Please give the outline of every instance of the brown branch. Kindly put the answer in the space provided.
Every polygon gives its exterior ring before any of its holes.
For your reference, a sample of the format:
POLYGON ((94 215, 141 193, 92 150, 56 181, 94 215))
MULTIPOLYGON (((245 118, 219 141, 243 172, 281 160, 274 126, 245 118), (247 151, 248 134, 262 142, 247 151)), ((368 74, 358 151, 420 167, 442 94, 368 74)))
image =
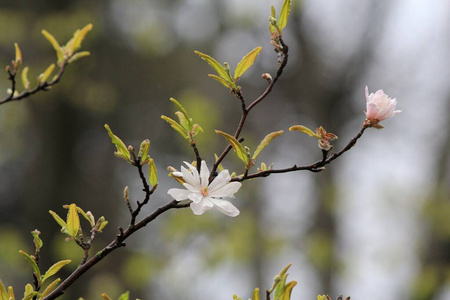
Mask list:
MULTIPOLYGON (((287 64, 288 60, 288 53, 289 49, 280 36, 280 42, 282 46, 281 50, 275 49, 276 52, 283 56, 282 60, 278 67, 275 77, 272 79, 264 92, 247 107, 243 107, 242 115, 234 136, 237 140, 238 139, 243 128, 246 120, 250 111, 267 96, 271 92, 273 87, 279 78, 282 74, 284 69, 287 64)), ((228 145, 219 157, 215 163, 212 169, 211 174, 215 174, 218 166, 226 156, 232 148, 232 146, 228 145)), ((242 102, 244 106, 245 104, 242 94, 239 92, 237 96, 242 102)))
POLYGON ((313 172, 319 172, 323 170, 325 165, 329 164, 336 159, 349 150, 354 147, 358 140, 363 134, 368 127, 364 124, 363 126, 357 135, 353 138, 350 141, 343 149, 338 152, 331 155, 327 158, 328 154, 328 151, 322 150, 322 159, 312 164, 303 166, 299 166, 295 165, 291 167, 282 169, 270 169, 247 175, 232 178, 231 181, 237 181, 241 182, 250 179, 262 177, 266 177, 272 174, 284 173, 288 173, 298 171, 307 170, 313 172))
POLYGON ((178 209, 188 207, 190 203, 180 204, 175 200, 172 201, 158 208, 152 213, 143 219, 134 226, 130 226, 127 230, 120 232, 113 241, 91 258, 81 265, 68 277, 52 292, 43 300, 48 300, 55 299, 64 294, 65 290, 71 286, 76 280, 112 252, 118 248, 125 246, 124 241, 137 231, 145 226, 163 213, 171 209, 178 209))
POLYGON ((32 90, 26 90, 19 94, 15 96, 16 88, 16 80, 17 72, 11 72, 9 68, 7 68, 7 72, 10 78, 8 78, 11 82, 11 92, 9 96, 1 100, 0 101, 0 105, 11 101, 20 100, 28 97, 40 91, 47 91, 53 86, 57 84, 61 79, 64 73, 66 67, 70 58, 66 58, 61 65, 59 70, 53 80, 40 83, 32 90))

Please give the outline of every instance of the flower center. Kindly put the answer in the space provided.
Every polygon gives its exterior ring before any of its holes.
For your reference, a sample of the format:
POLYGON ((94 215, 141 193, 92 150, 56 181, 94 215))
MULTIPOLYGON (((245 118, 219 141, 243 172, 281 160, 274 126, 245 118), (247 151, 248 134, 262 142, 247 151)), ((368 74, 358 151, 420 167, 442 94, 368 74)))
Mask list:
POLYGON ((208 187, 205 187, 205 188, 201 190, 202 197, 203 196, 207 196, 208 194, 208 187))

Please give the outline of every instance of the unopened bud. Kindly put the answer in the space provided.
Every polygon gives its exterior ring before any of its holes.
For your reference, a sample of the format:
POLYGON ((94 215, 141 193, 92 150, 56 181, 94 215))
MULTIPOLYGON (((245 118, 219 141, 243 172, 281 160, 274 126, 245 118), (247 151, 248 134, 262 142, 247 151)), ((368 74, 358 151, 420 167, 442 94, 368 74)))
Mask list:
POLYGON ((268 73, 263 73, 262 76, 262 78, 270 82, 272 81, 272 76, 268 73))

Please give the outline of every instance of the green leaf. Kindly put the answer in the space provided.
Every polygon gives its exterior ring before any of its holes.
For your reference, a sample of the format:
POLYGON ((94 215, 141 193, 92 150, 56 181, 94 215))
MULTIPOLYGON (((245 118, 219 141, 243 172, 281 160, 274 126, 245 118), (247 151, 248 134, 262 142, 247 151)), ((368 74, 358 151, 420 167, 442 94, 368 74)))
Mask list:
MULTIPOLYGON (((223 167, 221 163, 218 165, 218 169, 220 173, 223 169, 223 167)), ((215 155, 214 153, 215 161, 217 162, 219 158, 216 153, 215 155)))
POLYGON ((320 136, 315 133, 315 132, 308 128, 302 125, 294 125, 296 126, 291 126, 289 129, 289 131, 299 131, 304 133, 312 137, 320 138, 320 136))
POLYGON ((260 300, 259 289, 260 288, 255 288, 255 290, 253 292, 252 296, 252 300, 260 300))
POLYGON ((183 106, 182 106, 180 102, 179 102, 174 98, 170 98, 170 101, 174 103, 180 110, 181 112, 184 116, 189 125, 189 130, 192 130, 192 121, 189 116, 187 112, 183 106))
POLYGON ((40 74, 38 78, 38 82, 39 84, 44 82, 47 81, 47 80, 53 71, 55 67, 55 64, 51 64, 44 72, 40 74))
POLYGON ((88 215, 90 214, 92 216, 92 212, 91 214, 88 210, 88 213, 85 213, 84 210, 79 207, 76 207, 76 208, 78 212, 79 213, 89 222, 92 227, 93 225, 94 227, 95 223, 93 219, 93 216, 92 218, 88 215))
POLYGON ((78 52, 71 56, 71 57, 68 61, 69 64, 74 62, 83 57, 89 56, 90 54, 90 52, 88 51, 80 51, 82 52, 78 52))
POLYGON ((277 137, 283 134, 284 132, 285 131, 281 130, 280 131, 269 133, 260 143, 256 149, 253 155, 252 159, 256 159, 257 157, 264 148, 268 145, 269 145, 272 140, 277 137))
POLYGON ((100 225, 99 226, 97 230, 99 232, 101 232, 104 228, 109 222, 105 220, 104 216, 102 216, 99 220, 100 225))
POLYGON ((179 123, 188 133, 192 131, 192 126, 189 121, 182 112, 178 111, 174 113, 178 118, 179 119, 179 123))
POLYGON ((40 232, 37 230, 35 230, 30 233, 32 234, 34 238, 34 242, 35 246, 38 251, 39 251, 41 247, 42 249, 43 243, 43 242, 40 238, 40 236, 39 238, 40 232))
POLYGON ((8 288, 8 296, 9 298, 7 299, 11 300, 15 300, 15 296, 14 293, 13 288, 14 287, 10 286, 8 288))
POLYGON ((229 74, 225 69, 226 68, 219 63, 215 60, 215 59, 208 55, 200 52, 198 51, 193 51, 198 55, 204 60, 217 72, 219 76, 227 82, 229 83, 228 85, 232 86, 233 81, 232 80, 229 74))
POLYGON ((161 118, 170 124, 172 128, 180 134, 184 139, 188 139, 189 141, 189 135, 185 128, 183 127, 174 120, 164 115, 162 115, 161 118))
MULTIPOLYGON (((271 23, 273 22, 269 22, 269 26, 270 34, 272 35, 276 33, 277 32, 277 28, 271 23)), ((271 15, 269 19, 269 20, 271 19, 275 19, 276 21, 276 13, 275 8, 272 4, 271 6, 271 15)))
POLYGON ((77 209, 77 206, 74 204, 70 204, 68 213, 67 218, 67 226, 68 234, 73 237, 77 237, 80 227, 80 221, 77 209))
POLYGON ((233 88, 231 84, 230 86, 230 83, 218 76, 213 74, 208 74, 209 77, 214 79, 226 87, 231 89, 233 88))
POLYGON ((37 280, 38 278, 38 284, 40 287, 42 283, 41 278, 41 274, 38 266, 35 260, 32 256, 21 250, 18 252, 23 255, 28 261, 32 267, 33 269, 34 275, 35 273, 37 280))
POLYGON ((290 12, 291 4, 291 0, 284 0, 280 13, 280 15, 278 21, 279 28, 282 30, 287 24, 290 12))
POLYGON ((43 276, 42 279, 42 283, 44 283, 46 279, 47 279, 55 274, 64 266, 70 263, 72 261, 70 260, 62 260, 52 265, 46 272, 43 276))
POLYGON ((28 75, 29 67, 25 67, 22 71, 21 80, 22 78, 22 83, 25 89, 28 90, 30 86, 30 83, 28 79, 28 75))
POLYGON ((118 157, 123 159, 130 163, 132 163, 130 154, 128 149, 120 138, 113 134, 108 124, 105 124, 104 126, 108 132, 108 134, 110 137, 112 142, 116 147, 117 151, 113 153, 118 157))
POLYGON ((51 44, 55 50, 57 55, 58 61, 58 65, 62 64, 65 58, 64 53, 62 48, 54 37, 49 33, 45 30, 42 30, 41 32, 47 39, 51 44))
POLYGON ((241 143, 234 137, 229 134, 226 133, 219 130, 215 130, 215 132, 221 135, 226 139, 227 139, 235 151, 237 155, 245 164, 247 166, 249 162, 249 160, 245 150, 241 143))
POLYGON ((49 212, 53 217, 57 223, 61 226, 62 230, 60 231, 65 232, 67 231, 67 225, 65 221, 61 218, 56 213, 51 210, 49 212))
MULTIPOLYGON (((28 296, 34 293, 35 292, 31 284, 26 284, 25 288, 24 297, 25 297, 24 299, 28 296)), ((30 299, 29 297, 28 299, 30 299)))
POLYGON ((283 274, 285 275, 281 276, 280 275, 281 279, 276 286, 274 293, 274 298, 277 299, 281 299, 282 295, 284 294, 286 289, 285 290, 285 286, 286 280, 288 275, 287 274, 283 274))
POLYGON ((118 300, 129 300, 129 292, 126 292, 119 296, 118 300))
POLYGON ((234 75, 234 80, 238 80, 253 64, 258 55, 262 49, 263 48, 259 46, 250 51, 249 53, 245 55, 241 61, 237 64, 234 75))
POLYGON ((150 183, 153 187, 157 185, 158 181, 157 170, 153 159, 151 157, 149 160, 149 181, 150 183))
POLYGON ((41 296, 42 297, 44 297, 51 293, 56 287, 59 283, 61 279, 59 278, 58 278, 55 280, 47 286, 47 287, 43 292, 41 296))

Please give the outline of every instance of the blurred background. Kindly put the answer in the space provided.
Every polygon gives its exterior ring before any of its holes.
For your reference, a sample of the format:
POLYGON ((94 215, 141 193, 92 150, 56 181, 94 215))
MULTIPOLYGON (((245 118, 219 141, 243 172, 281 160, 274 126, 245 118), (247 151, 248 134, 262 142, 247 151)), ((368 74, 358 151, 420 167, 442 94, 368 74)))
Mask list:
MULTIPOLYGON (((270 96, 252 111, 242 135, 252 150, 267 133, 299 124, 314 128, 321 125, 339 136, 334 148, 339 151, 359 130, 364 120, 366 84, 371 92, 381 89, 397 100, 401 114, 382 123, 384 130, 368 129, 355 147, 320 173, 303 172, 275 175, 246 183, 233 203, 242 211, 238 218, 229 218, 214 210, 197 217, 188 209, 167 212, 127 241, 127 247, 114 252, 77 282, 61 299, 98 299, 104 291, 113 298, 129 289, 132 299, 232 299, 233 293, 248 299, 254 287, 270 288, 274 275, 291 262, 290 279, 299 281, 292 299, 315 299, 317 294, 348 295, 355 299, 450 299, 450 117, 450 1, 388 0, 357 1, 294 0, 291 16, 283 38, 290 48, 289 64, 270 96)), ((74 260, 60 274, 63 278, 78 265, 83 253, 74 243, 68 243, 47 211, 51 210, 65 216, 64 204, 74 203, 98 217, 104 215, 110 223, 94 242, 93 254, 113 239, 119 226, 126 227, 130 219, 121 193, 128 184, 133 201, 143 199, 137 170, 113 156, 114 149, 103 126, 106 122, 121 139, 137 148, 145 137, 151 140, 150 153, 159 169, 160 185, 145 214, 170 201, 167 190, 178 185, 167 177, 166 166, 180 167, 183 161, 194 161, 192 150, 159 116, 173 116, 175 108, 168 98, 177 98, 206 132, 197 137, 201 156, 211 164, 227 143, 213 132, 216 128, 233 134, 240 117, 240 104, 223 86, 206 76, 213 70, 193 52, 197 49, 233 66, 256 45, 264 47, 255 64, 239 81, 248 102, 256 98, 267 86, 260 77, 263 72, 275 73, 277 63, 268 32, 270 5, 281 8, 282 0, 178 0, 44 1, 20 0, 0 2, 0 66, 6 66, 14 57, 14 42, 18 42, 32 79, 56 60, 54 50, 39 31, 46 29, 63 45, 76 29, 92 22, 94 26, 81 47, 92 55, 69 66, 61 82, 50 91, 40 93, 26 100, 0 106, 0 279, 7 285, 13 285, 18 296, 26 283, 31 282, 31 269, 18 251, 34 252, 30 230, 40 229, 44 243, 41 256, 42 270, 61 259, 74 260)), ((297 132, 287 132, 262 152, 257 162, 274 163, 276 168, 313 163, 322 156, 315 140, 297 132)), ((241 165, 232 153, 224 162, 224 167, 240 173, 241 165)), ((0 87, 5 97, 9 82, 5 72, 0 87)))

